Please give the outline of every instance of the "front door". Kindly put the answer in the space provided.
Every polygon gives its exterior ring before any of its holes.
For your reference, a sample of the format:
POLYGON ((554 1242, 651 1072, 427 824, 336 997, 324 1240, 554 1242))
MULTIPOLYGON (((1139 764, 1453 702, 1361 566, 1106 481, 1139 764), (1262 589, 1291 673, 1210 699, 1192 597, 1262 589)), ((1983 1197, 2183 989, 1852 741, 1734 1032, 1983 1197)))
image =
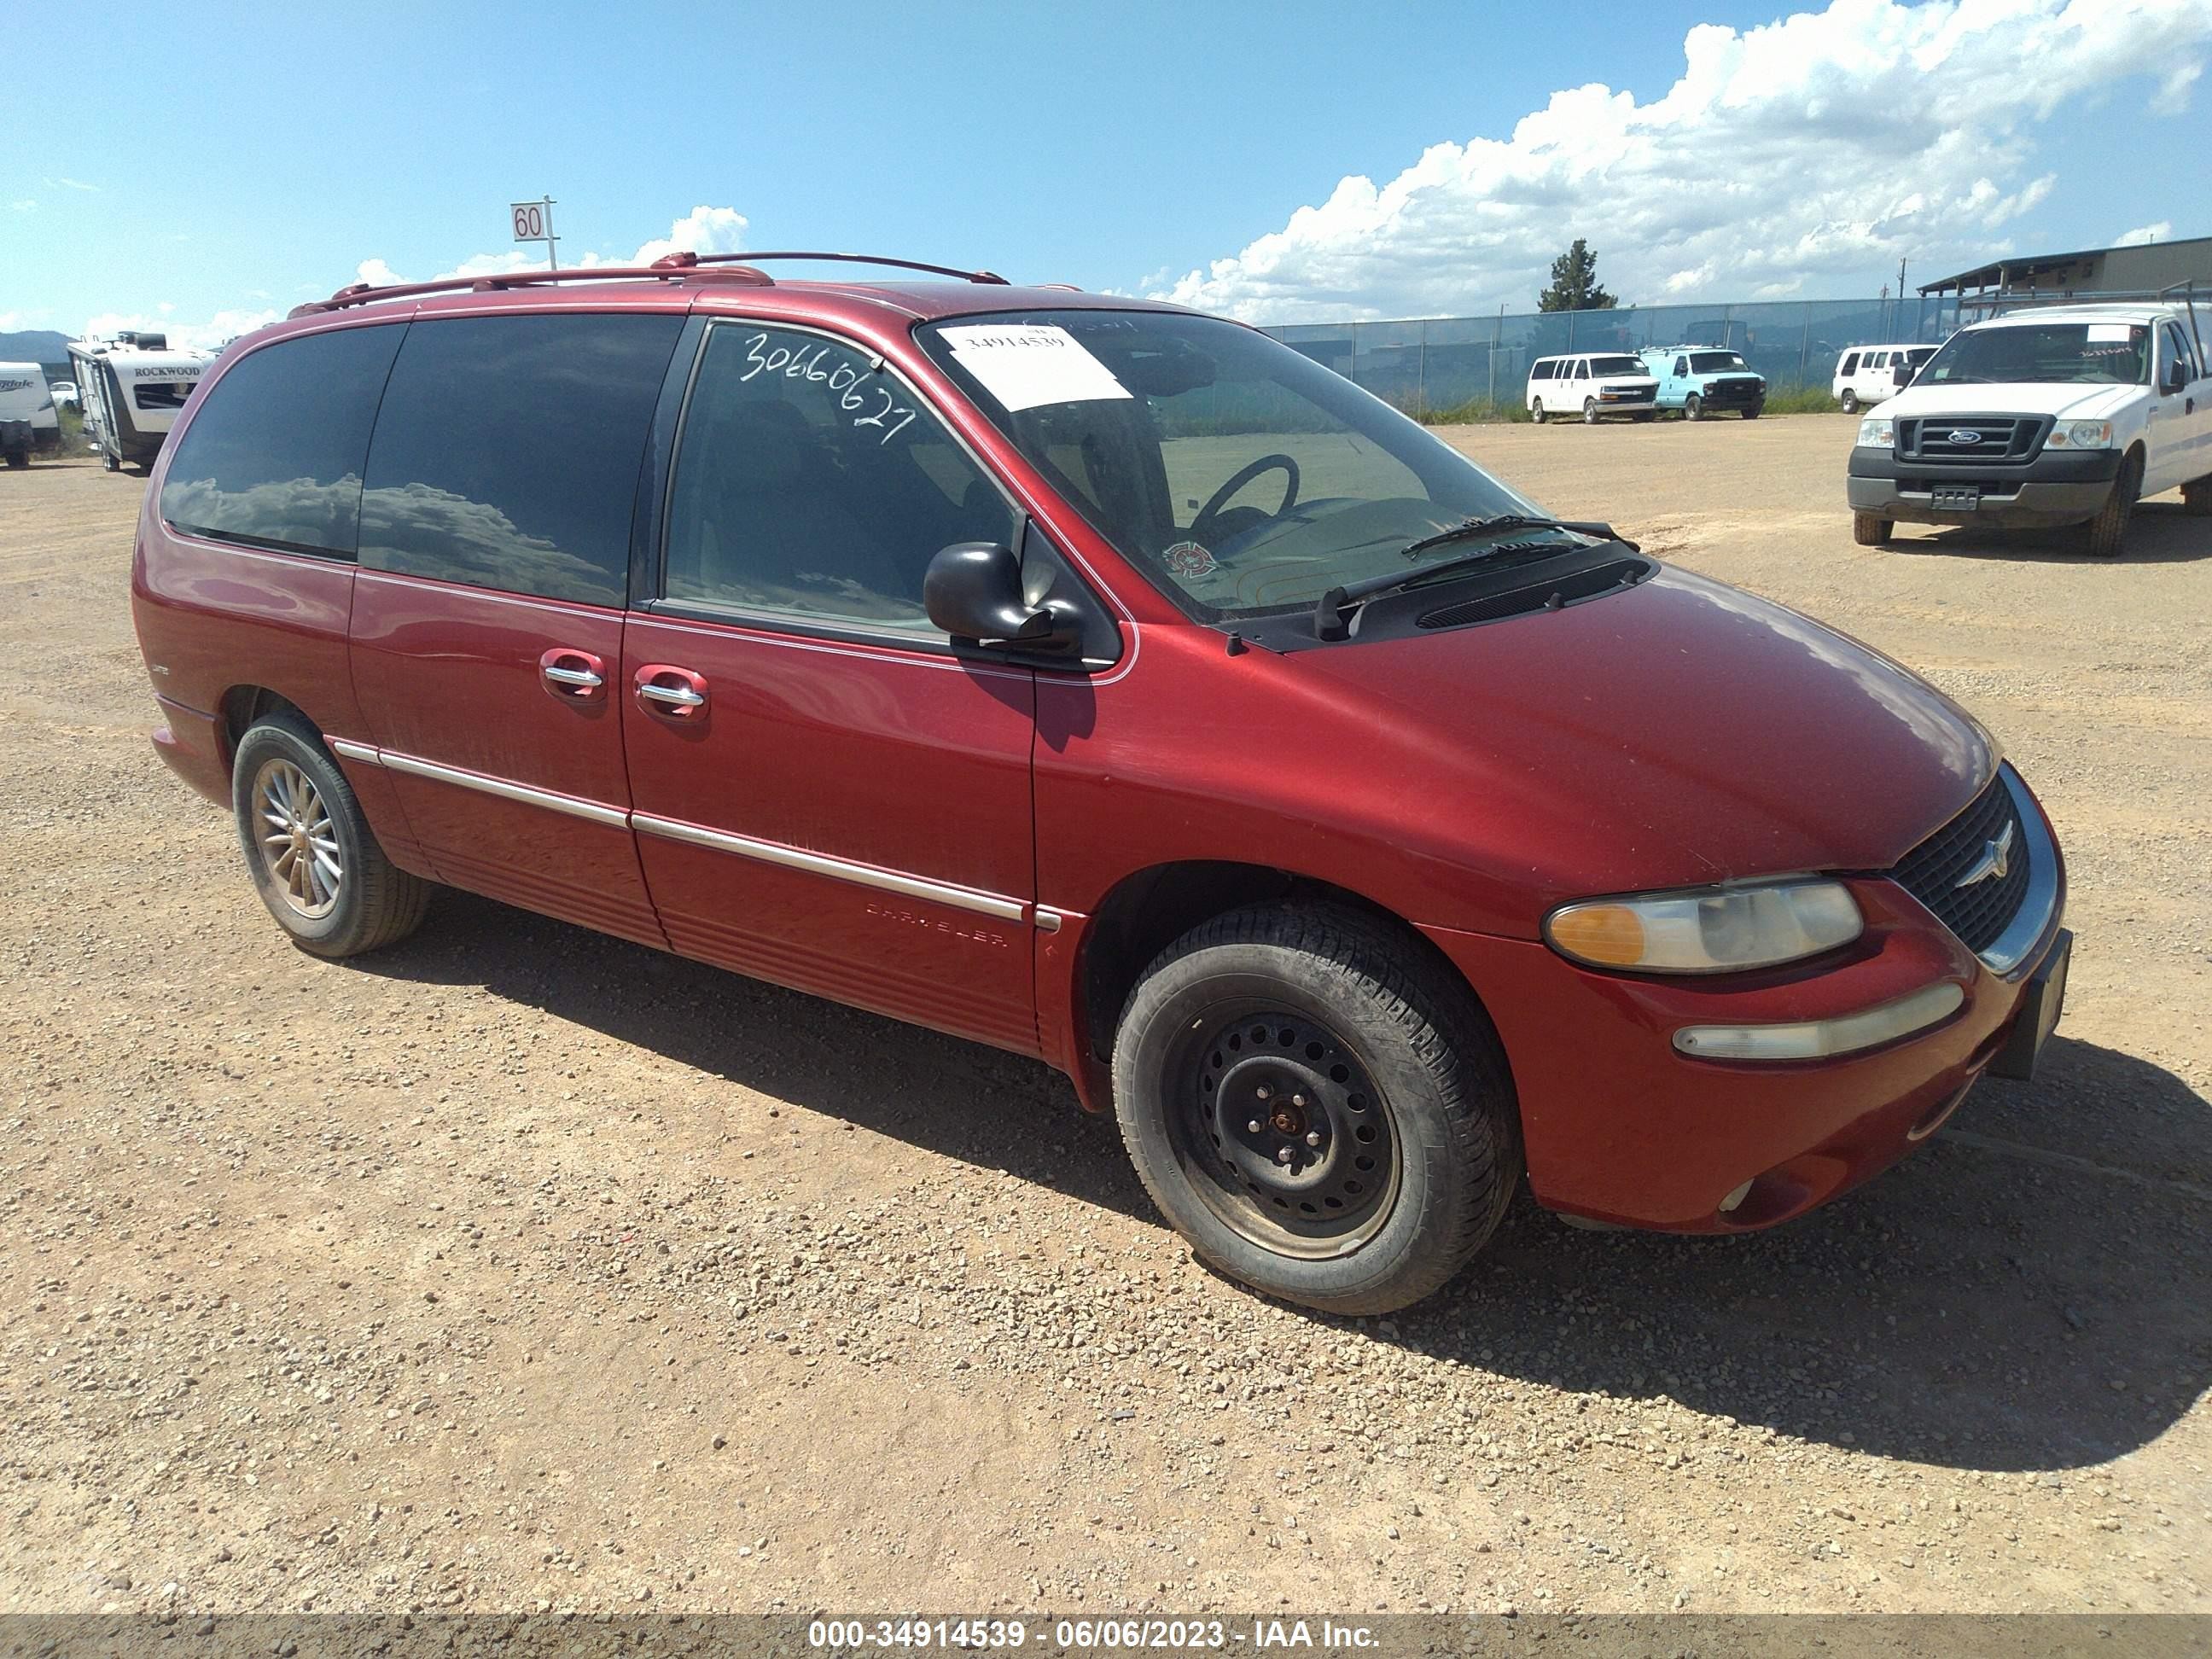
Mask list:
POLYGON ((2157 327, 2157 350, 2152 368, 2152 411, 2148 427, 2143 495, 2170 489, 2212 471, 2212 385, 2197 362, 2193 342, 2176 323, 2163 321, 2157 327), (2172 391, 2165 390, 2177 377, 2181 384, 2172 391))
POLYGON ((372 727, 373 760, 385 767, 434 873, 449 883, 644 943, 663 944, 632 842, 617 688, 633 507, 653 407, 683 321, 680 316, 544 313, 414 321, 386 386, 368 462, 349 646, 357 695, 372 727))
POLYGON ((626 627, 619 690, 640 859, 664 929, 677 951, 740 971, 1022 1052, 1037 1051, 1031 968, 1033 677, 1028 670, 959 656, 923 614, 922 575, 933 553, 955 541, 1010 541, 1017 520, 1006 499, 915 392, 874 356, 825 334, 724 319, 710 325, 678 441, 656 574, 626 627))

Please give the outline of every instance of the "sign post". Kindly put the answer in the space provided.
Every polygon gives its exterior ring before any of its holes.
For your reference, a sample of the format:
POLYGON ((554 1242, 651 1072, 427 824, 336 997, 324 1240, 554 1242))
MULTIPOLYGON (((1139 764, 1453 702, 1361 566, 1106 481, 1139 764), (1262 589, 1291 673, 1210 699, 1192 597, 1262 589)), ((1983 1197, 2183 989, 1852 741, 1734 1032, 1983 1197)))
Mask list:
POLYGON ((514 240, 517 241, 542 240, 546 244, 550 270, 558 270, 556 246, 557 239, 554 234, 551 210, 555 199, 546 197, 535 200, 512 204, 510 209, 514 240))

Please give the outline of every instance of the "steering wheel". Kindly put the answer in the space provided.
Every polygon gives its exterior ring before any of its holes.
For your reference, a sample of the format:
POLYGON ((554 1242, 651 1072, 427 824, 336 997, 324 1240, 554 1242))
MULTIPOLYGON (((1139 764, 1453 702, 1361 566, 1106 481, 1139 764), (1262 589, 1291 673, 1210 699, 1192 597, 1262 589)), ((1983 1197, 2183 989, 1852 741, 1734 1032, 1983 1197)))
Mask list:
POLYGON ((1189 532, 1190 539, 1204 544, 1210 544, 1216 520, 1236 495, 1248 483, 1270 470, 1282 470, 1289 479, 1283 502, 1273 516, 1280 517, 1297 503, 1300 484, 1300 473, 1297 462, 1287 454, 1278 453, 1262 456, 1240 469, 1212 495, 1194 520, 1189 532))

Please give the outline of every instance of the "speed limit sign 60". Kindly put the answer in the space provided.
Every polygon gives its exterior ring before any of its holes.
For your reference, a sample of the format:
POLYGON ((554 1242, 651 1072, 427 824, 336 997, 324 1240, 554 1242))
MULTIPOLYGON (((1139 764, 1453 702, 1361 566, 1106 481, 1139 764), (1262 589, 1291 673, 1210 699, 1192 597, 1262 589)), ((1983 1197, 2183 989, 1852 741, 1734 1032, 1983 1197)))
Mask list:
POLYGON ((546 234, 544 221, 544 204, 541 202, 514 203, 511 208, 514 240, 544 240, 546 234))

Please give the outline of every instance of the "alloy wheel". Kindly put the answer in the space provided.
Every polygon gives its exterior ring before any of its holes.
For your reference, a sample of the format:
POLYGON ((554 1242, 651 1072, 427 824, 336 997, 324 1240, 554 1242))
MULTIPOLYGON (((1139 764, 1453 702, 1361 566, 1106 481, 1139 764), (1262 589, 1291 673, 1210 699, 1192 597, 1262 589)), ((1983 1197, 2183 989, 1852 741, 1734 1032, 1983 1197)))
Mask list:
POLYGON ((263 764, 255 778, 252 794, 256 842, 269 883, 289 910, 306 919, 317 920, 330 915, 337 904, 344 876, 341 848, 329 810, 308 774, 289 760, 274 757, 263 764))

